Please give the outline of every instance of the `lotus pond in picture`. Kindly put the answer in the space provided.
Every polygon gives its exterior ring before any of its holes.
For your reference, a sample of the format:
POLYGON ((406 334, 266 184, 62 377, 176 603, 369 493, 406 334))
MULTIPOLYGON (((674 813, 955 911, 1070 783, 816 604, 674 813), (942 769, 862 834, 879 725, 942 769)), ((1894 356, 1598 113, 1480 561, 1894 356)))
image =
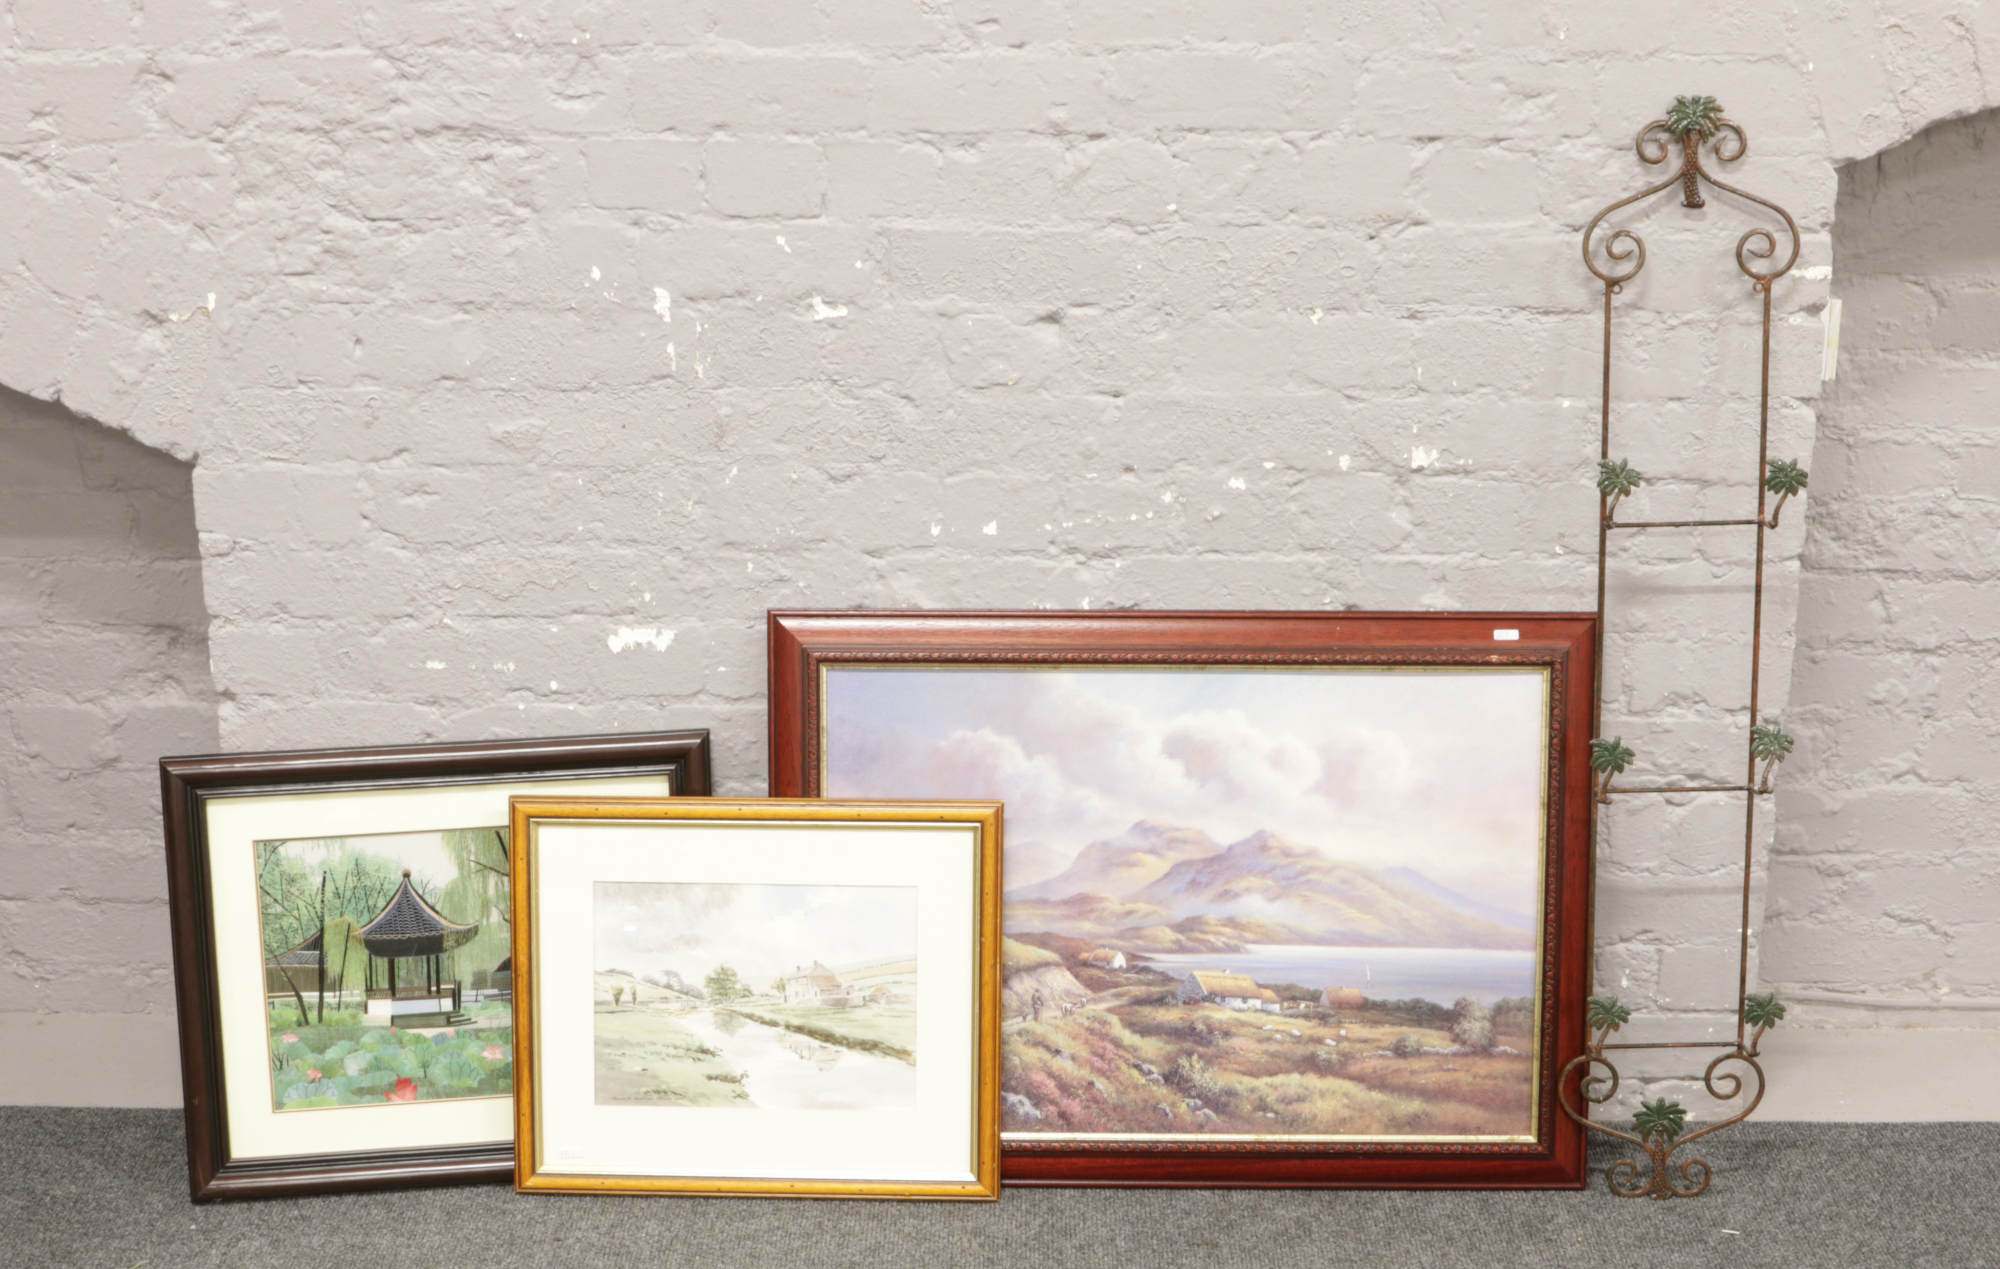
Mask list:
POLYGON ((256 851, 273 1110, 290 1111, 511 1095, 513 1088, 511 983, 506 829, 466 830, 257 842, 256 851))

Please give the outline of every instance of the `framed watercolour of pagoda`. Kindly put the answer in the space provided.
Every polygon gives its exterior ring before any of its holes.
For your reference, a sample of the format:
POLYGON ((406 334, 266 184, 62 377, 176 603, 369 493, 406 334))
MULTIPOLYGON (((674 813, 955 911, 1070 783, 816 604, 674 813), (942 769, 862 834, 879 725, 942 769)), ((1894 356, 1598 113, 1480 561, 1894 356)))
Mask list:
POLYGON ((506 1178, 513 1155, 514 1028, 508 811, 509 795, 702 796, 710 792, 707 732, 687 732, 163 759, 161 763, 191 1188, 196 1200, 506 1178))

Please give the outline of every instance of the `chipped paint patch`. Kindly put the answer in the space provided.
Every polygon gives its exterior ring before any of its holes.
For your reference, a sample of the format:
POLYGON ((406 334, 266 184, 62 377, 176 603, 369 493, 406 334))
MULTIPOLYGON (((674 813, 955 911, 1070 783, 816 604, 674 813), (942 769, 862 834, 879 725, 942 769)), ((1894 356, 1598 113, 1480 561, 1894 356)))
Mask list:
POLYGON ((1421 470, 1427 468, 1436 463, 1441 454, 1439 449, 1416 444, 1410 451, 1410 464, 1412 470, 1421 470))
POLYGON ((989 522, 982 527, 981 531, 983 535, 993 536, 997 535, 998 528, 997 524, 997 520, 989 522))
POLYGON ((1346 472, 1350 470, 1351 464, 1351 455, 1343 454, 1338 457, 1338 464, 1341 471, 1346 472))
POLYGON ((620 627, 607 638, 607 645, 614 654, 630 648, 649 647, 657 651, 665 651, 672 643, 676 634, 674 630, 657 627, 620 627))
POLYGON ((671 310, 671 297, 669 291, 663 288, 654 287, 655 300, 653 310, 662 318, 663 322, 670 324, 672 319, 671 310))
POLYGON ((815 294, 811 299, 813 321, 818 321, 845 316, 849 313, 848 307, 842 304, 827 305, 821 296, 815 294))
POLYGON ((447 668, 447 663, 435 660, 427 660, 425 663, 425 668, 434 670, 447 668))
POLYGON ((1832 276, 1833 271, 1830 265, 1808 266, 1800 271, 1800 276, 1805 279, 1812 280, 1829 280, 1832 276))
POLYGON ((1227 483, 1227 487, 1236 490, 1247 490, 1247 483, 1245 479, 1241 477, 1231 477, 1227 483))

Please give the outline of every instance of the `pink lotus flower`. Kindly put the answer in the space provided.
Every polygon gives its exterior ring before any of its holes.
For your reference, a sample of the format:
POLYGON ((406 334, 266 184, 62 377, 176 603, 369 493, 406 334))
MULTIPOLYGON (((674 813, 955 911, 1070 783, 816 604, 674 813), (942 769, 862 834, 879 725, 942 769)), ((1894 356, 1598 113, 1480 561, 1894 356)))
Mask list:
POLYGON ((280 1041, 287 1044, 299 1042, 296 1034, 288 1032, 280 1036, 280 1041))
POLYGON ((309 1068, 306 1072, 306 1077, 308 1082, 314 1082, 319 1081, 322 1077, 322 1071, 316 1068, 309 1068))
POLYGON ((447 1038, 455 1038, 456 1034, 455 1029, 446 1029, 442 1034, 447 1038))
POLYGON ((398 1078, 393 1088, 385 1094, 385 1100, 389 1102, 414 1102, 417 1098, 417 1088, 414 1080, 409 1078, 398 1078))
POLYGON ((507 1055, 505 1050, 499 1044, 490 1044, 482 1051, 482 1057, 489 1061, 500 1061, 505 1059, 507 1055))

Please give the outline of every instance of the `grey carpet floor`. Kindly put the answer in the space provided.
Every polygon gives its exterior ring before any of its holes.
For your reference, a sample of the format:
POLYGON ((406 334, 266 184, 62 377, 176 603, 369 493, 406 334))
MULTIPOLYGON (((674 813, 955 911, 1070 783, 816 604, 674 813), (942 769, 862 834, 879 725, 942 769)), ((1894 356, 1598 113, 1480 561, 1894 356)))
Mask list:
POLYGON ((998 1204, 524 1196, 498 1186, 192 1206, 186 1198, 184 1149, 178 1112, 0 1107, 0 1265, 89 1269, 343 1269, 692 1266, 708 1269, 899 1269, 903 1266, 1055 1266, 1102 1269, 1370 1266, 1382 1269, 1543 1266, 1619 1269, 1798 1266, 1820 1269, 1974 1269, 2000 1266, 2000 1124, 1853 1125, 1749 1124, 1711 1140, 1716 1178, 1707 1196, 1687 1201, 1622 1200, 1605 1193, 1599 1155, 1588 1191, 1561 1193, 1009 1190, 998 1204))

